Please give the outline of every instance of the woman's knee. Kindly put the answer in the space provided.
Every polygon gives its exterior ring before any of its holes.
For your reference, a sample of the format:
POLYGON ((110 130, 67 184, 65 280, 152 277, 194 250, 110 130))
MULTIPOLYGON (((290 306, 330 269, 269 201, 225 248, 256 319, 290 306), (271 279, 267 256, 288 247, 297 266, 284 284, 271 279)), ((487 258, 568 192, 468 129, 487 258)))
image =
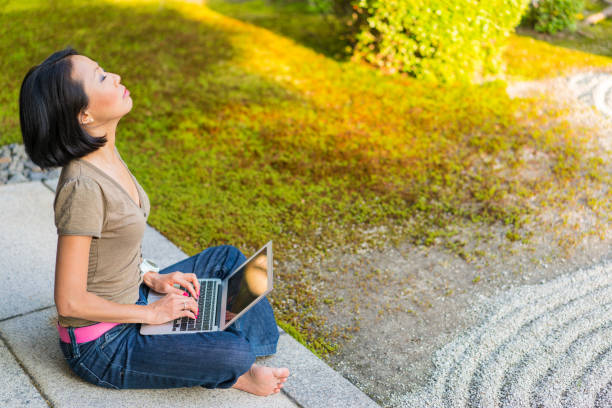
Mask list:
POLYGON ((232 272, 242 263, 247 260, 237 247, 230 245, 220 245, 218 246, 210 247, 204 250, 197 255, 192 269, 200 278, 215 278, 224 279, 228 274, 232 272))
POLYGON ((240 251, 240 249, 233 245, 229 244, 221 246, 233 257, 239 258, 243 258, 246 259, 245 255, 240 251))
POLYGON ((220 248, 224 254, 223 268, 226 274, 233 272, 237 267, 246 261, 246 257, 236 246, 232 245, 221 245, 220 248))

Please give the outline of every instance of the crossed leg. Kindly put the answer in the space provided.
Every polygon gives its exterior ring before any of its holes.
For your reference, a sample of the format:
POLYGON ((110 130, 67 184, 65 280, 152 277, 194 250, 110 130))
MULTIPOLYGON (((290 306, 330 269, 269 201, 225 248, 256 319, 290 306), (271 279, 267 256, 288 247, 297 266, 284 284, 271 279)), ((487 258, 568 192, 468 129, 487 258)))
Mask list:
MULTIPOLYGON (((227 273, 233 270, 235 266, 243 262, 247 259, 236 247, 229 245, 222 245, 217 247, 212 247, 200 253, 181 262, 166 268, 161 273, 168 272, 179 269, 185 272, 194 272, 200 277, 209 277, 214 276, 223 279, 227 273)), ((262 366, 256 364, 252 364, 248 371, 241 375, 232 387, 250 393, 261 396, 265 396, 279 392, 290 373, 288 368, 284 367, 279 368, 262 366)))

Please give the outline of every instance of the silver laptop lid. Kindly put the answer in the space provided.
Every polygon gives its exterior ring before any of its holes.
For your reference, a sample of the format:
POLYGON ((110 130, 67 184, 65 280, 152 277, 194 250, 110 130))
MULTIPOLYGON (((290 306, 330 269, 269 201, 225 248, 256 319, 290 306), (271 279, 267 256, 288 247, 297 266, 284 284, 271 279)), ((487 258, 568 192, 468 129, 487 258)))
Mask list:
POLYGON ((273 289, 273 266, 272 241, 269 241, 252 256, 236 269, 233 273, 223 280, 223 293, 221 306, 220 330, 224 330, 241 316, 273 289))

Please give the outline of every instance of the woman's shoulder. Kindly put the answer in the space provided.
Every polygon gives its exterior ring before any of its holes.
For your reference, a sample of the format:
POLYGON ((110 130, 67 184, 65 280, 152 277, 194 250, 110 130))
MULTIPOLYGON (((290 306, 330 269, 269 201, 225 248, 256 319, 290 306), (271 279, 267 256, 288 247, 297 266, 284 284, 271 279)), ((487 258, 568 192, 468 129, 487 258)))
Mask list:
POLYGON ((55 224, 57 228, 58 234, 71 235, 89 235, 100 238, 106 219, 107 203, 102 189, 96 180, 87 175, 76 172, 67 172, 62 174, 58 183, 53 204, 55 216, 55 224))
POLYGON ((99 181, 96 179, 96 175, 88 171, 88 169, 76 160, 72 160, 71 162, 62 168, 58 181, 56 189, 56 195, 64 187, 69 184, 75 185, 74 184, 90 186, 96 185, 101 188, 99 181))

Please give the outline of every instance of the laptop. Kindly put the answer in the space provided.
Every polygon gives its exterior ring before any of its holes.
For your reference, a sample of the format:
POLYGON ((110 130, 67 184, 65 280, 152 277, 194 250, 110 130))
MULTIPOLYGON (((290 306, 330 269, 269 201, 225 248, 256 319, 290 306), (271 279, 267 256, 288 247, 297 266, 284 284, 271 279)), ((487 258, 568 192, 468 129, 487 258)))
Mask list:
MULTIPOLYGON (((197 318, 182 317, 162 324, 141 324, 140 333, 144 335, 175 334, 184 334, 198 332, 222 331, 231 325, 273 289, 273 276, 272 241, 269 241, 247 260, 233 271, 224 280, 207 278, 199 279, 200 285, 200 295, 198 300, 199 314, 197 318)), ((148 303, 154 302, 166 296, 150 289, 147 299, 148 303)), ((188 293, 181 285, 175 285, 188 293)))

